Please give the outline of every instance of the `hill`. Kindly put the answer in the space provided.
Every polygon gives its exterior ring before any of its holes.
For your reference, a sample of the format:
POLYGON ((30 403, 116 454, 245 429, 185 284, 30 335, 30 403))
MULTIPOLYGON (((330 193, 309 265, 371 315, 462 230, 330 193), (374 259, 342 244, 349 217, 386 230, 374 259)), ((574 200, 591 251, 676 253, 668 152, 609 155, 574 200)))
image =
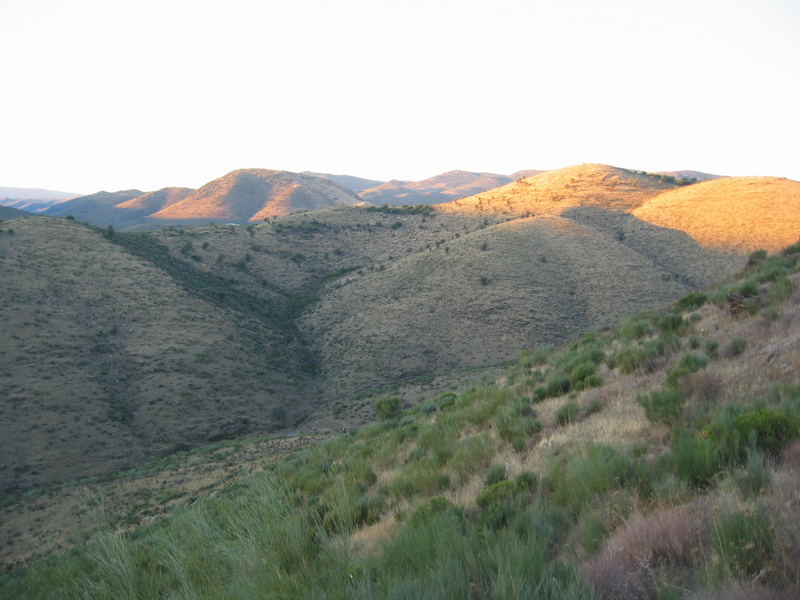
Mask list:
POLYGON ((772 251, 776 251, 796 241, 800 227, 800 182, 780 178, 760 177, 738 177, 713 180, 667 192, 656 197, 633 210, 632 214, 638 218, 658 226, 681 230, 705 247, 744 253, 754 246, 772 251))
POLYGON ((36 188, 27 188, 5 187, 0 186, 0 204, 5 205, 12 205, 18 208, 21 208, 20 204, 24 204, 35 203, 43 205, 50 205, 54 203, 80 196, 81 194, 36 188))
MULTIPOLYGON (((4 415, 0 487, 26 489, 76 477, 106 473, 153 457, 225 437, 302 429, 311 433, 358 425, 370 416, 370 399, 390 386, 406 385, 409 400, 423 394, 432 381, 451 380, 465 370, 511 361, 521 350, 563 343, 629 314, 656 307, 742 269, 756 245, 726 250, 709 247, 678 230, 649 223, 627 212, 676 187, 656 178, 611 167, 586 165, 534 176, 486 194, 441 205, 399 208, 336 206, 244 226, 212 225, 138 233, 92 228, 75 221, 34 218, 16 220, 13 234, 0 236, 5 291, 0 311, 9 334, 0 345, 7 367, 0 382, 4 415)), ((225 189, 236 191, 249 179, 231 176, 225 189)), ((131 191, 133 205, 153 198, 131 191)), ((751 197, 772 189, 752 186, 751 197)))
POLYGON ((477 214, 518 216, 535 216, 559 213, 574 207, 596 207, 617 211, 628 211, 661 192, 675 187, 674 183, 665 182, 657 175, 646 174, 604 165, 584 164, 534 175, 477 195, 449 203, 441 209, 447 212, 466 212, 477 214))
POLYGON ((0 347, 4 367, 0 376, 2 423, 0 427, 0 488, 4 492, 118 470, 179 449, 254 431, 281 430, 301 417, 317 394, 306 373, 310 358, 298 342, 289 317, 289 298, 274 288, 263 290, 257 301, 225 280, 211 275, 200 278, 179 262, 171 259, 165 247, 141 234, 128 234, 129 250, 106 232, 73 221, 39 217, 16 219, 12 234, 0 234, 0 249, 4 278, 1 312, 6 334, 0 347))
POLYGON ((308 171, 303 171, 302 174, 329 179, 351 190, 358 192, 383 184, 383 181, 367 179, 348 175, 336 175, 324 173, 319 173, 308 171))
POLYGON ((437 204, 447 202, 460 197, 469 196, 504 185, 521 176, 528 176, 542 171, 528 171, 520 172, 510 176, 487 173, 456 170, 415 182, 394 180, 360 191, 359 195, 365 200, 375 205, 386 204, 398 205, 437 204))
POLYGON ((145 194, 140 190, 135 189, 113 192, 101 191, 90 195, 82 196, 55 204, 44 210, 41 214, 63 218, 71 216, 78 220, 85 221, 103 226, 111 224, 117 227, 124 218, 116 207, 117 205, 131 200, 145 194))
POLYGON ((353 205, 362 201, 355 193, 328 179, 283 171, 275 171, 264 169, 242 169, 230 173, 201 187, 179 202, 150 215, 151 223, 161 220, 234 222, 238 223, 257 222, 301 211, 315 210, 340 204, 353 205))
POLYGON ((436 239, 376 269, 370 268, 332 280, 321 289, 318 302, 300 318, 300 327, 321 359, 325 387, 342 395, 407 378, 512 359, 523 349, 562 343, 588 329, 609 324, 628 314, 657 306, 743 267, 745 261, 741 256, 704 250, 682 233, 652 227, 633 218, 596 209, 579 209, 563 216, 520 219, 488 225, 459 219, 448 222, 445 216, 431 216, 425 224, 408 218, 397 231, 426 227, 436 229, 436 239))
POLYGON ((117 229, 133 229, 147 225, 146 217, 159 210, 171 206, 184 198, 194 189, 169 187, 153 192, 144 193, 139 190, 129 190, 112 193, 104 192, 78 198, 55 205, 46 210, 44 214, 60 217, 68 216, 100 226, 111 226, 117 229))
POLYGON ((706 173, 694 170, 681 170, 677 171, 659 171, 654 173, 658 175, 665 175, 685 180, 705 181, 715 179, 723 178, 727 176, 706 173))
POLYGON ((6 206, 0 206, 0 220, 8 220, 15 219, 26 216, 30 216, 30 213, 19 209, 6 206))
POLYGON ((414 407, 386 395, 374 404, 375 423, 292 452, 288 441, 256 439, 206 448, 97 485, 92 494, 106 499, 97 509, 85 498, 89 491, 72 485, 21 499, 4 513, 2 559, 31 565, 38 549, 57 548, 60 555, 0 579, 0 590, 9 597, 112 598, 129 589, 144 597, 166 597, 187 591, 204 598, 249 598, 267 586, 275 597, 403 598, 708 598, 795 598, 800 591, 800 503, 800 389, 798 385, 800 325, 800 243, 762 261, 720 287, 685 296, 674 305, 626 319, 617 327, 588 332, 578 341, 551 351, 521 352, 514 363, 449 390, 433 389, 414 407), (732 311, 726 299, 733 292, 752 296, 746 312, 732 311))

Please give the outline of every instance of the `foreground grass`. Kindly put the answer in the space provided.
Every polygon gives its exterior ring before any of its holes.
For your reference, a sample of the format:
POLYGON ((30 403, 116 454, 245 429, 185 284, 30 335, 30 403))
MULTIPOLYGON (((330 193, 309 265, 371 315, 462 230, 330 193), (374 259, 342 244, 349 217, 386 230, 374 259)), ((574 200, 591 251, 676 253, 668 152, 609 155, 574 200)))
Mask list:
POLYGON ((718 292, 684 298, 671 311, 641 314, 613 330, 600 331, 559 352, 524 353, 502 376, 468 383, 456 393, 442 393, 396 416, 393 401, 379 403, 385 420, 297 453, 205 499, 132 532, 102 531, 74 551, 1 578, 0 592, 14 598, 658 598, 795 598, 800 592, 800 516, 792 501, 800 492, 800 385, 796 352, 783 354, 775 367, 766 359, 798 335, 796 248, 764 260, 718 292), (748 314, 732 322, 724 307, 726 293, 738 293, 749 298, 748 314))

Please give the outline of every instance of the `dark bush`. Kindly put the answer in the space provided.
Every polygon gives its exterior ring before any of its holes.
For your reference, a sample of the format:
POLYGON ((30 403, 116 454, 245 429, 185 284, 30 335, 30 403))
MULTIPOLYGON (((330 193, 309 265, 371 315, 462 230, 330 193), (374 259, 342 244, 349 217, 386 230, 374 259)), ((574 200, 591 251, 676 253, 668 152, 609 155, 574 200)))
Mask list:
POLYGON ((675 306, 676 310, 682 312, 699 308, 708 302, 708 297, 706 294, 693 292, 678 300, 675 306))
POLYGON ((733 426, 738 433, 742 444, 752 445, 768 455, 778 456, 791 439, 797 436, 797 428, 788 415, 762 408, 757 410, 736 415, 733 419, 733 426))
POLYGON ((376 411, 376 415, 379 419, 386 420, 395 417, 399 412, 402 403, 402 399, 398 397, 390 397, 388 398, 379 398, 374 400, 374 404, 376 411))
POLYGON ((674 332, 676 333, 681 331, 685 323, 681 314, 670 313, 662 316, 658 321, 658 327, 663 332, 674 332))

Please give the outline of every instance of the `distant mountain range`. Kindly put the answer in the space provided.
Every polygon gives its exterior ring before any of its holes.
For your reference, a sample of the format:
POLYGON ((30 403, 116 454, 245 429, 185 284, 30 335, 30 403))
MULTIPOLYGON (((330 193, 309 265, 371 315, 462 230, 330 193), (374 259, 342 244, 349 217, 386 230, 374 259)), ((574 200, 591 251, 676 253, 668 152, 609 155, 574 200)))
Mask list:
POLYGON ((56 203, 75 197, 82 195, 81 194, 34 188, 0 187, 0 206, 5 206, 19 209, 29 212, 37 212, 43 210, 56 203))
MULTIPOLYGON (((210 223, 251 223, 299 212, 339 205, 353 205, 363 202, 375 205, 432 205, 470 196, 545 172, 540 170, 526 170, 507 175, 456 170, 415 182, 394 180, 386 182, 352 176, 310 172, 296 173, 263 169, 240 169, 212 181, 198 189, 171 187, 152 192, 144 192, 138 189, 113 192, 103 191, 83 196, 40 189, 0 188, 0 204, 32 212, 61 217, 69 216, 101 226, 111 225, 118 229, 152 229, 172 225, 194 225, 210 223)), ((721 177, 695 171, 660 172, 663 176, 701 181, 721 177)))

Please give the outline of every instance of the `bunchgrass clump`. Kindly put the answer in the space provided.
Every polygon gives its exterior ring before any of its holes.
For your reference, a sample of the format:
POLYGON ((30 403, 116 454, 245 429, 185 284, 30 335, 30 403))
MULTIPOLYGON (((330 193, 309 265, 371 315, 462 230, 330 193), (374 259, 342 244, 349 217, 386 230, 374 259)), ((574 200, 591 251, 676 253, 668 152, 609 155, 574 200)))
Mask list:
POLYGON ((685 400, 681 392, 674 388, 668 388, 637 396, 637 400, 644 410, 646 416, 650 422, 657 424, 663 424, 671 427, 680 423, 684 408, 685 400))
POLYGON ((770 528, 770 522, 762 510, 744 510, 725 511, 713 524, 713 539, 714 547, 726 571, 734 576, 754 576, 765 570, 771 560, 774 548, 774 536, 770 528))
POLYGON ((580 407, 578 403, 574 401, 568 401, 555 412, 555 417, 556 423, 560 426, 565 426, 574 422, 577 420, 580 414, 580 407))

